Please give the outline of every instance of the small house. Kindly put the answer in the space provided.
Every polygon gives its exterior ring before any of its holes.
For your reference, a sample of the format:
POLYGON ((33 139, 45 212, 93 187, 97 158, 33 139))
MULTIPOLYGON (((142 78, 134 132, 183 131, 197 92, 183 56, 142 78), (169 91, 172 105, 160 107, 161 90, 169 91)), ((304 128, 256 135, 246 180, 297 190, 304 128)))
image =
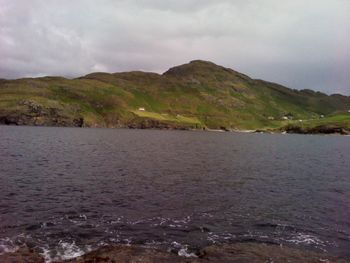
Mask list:
POLYGON ((143 107, 141 107, 137 110, 141 111, 145 111, 145 108, 143 107))

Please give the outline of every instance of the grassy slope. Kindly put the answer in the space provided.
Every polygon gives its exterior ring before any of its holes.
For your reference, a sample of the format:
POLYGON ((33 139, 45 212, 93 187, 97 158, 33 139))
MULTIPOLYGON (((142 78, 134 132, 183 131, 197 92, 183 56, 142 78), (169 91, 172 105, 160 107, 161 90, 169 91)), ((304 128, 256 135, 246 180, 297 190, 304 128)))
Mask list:
MULTIPOLYGON (((295 119, 309 120, 318 119, 321 114, 326 116, 321 122, 332 122, 337 119, 338 123, 347 124, 350 107, 350 97, 338 95, 328 96, 324 94, 307 90, 301 91, 292 90, 276 84, 250 78, 233 70, 221 67, 209 62, 199 61, 194 61, 188 64, 172 68, 162 75, 153 73, 133 72, 109 74, 105 73, 95 73, 73 80, 57 77, 49 77, 32 79, 6 80, 0 80, 0 122, 9 116, 16 121, 26 115, 21 124, 48 125, 62 125, 72 126, 77 119, 82 118, 85 126, 112 127, 121 127, 136 123, 141 123, 146 120, 152 120, 169 125, 197 128, 205 127, 212 128, 249 129, 273 129, 286 125, 287 121, 281 121, 282 117, 288 114, 295 119), (138 111, 139 107, 144 107, 146 111, 138 111), (269 121, 269 116, 276 119, 269 121), (47 120, 56 119, 53 123, 47 120), (335 114, 343 114, 336 118, 335 114)), ((304 123, 308 123, 312 124, 312 120, 304 123)))

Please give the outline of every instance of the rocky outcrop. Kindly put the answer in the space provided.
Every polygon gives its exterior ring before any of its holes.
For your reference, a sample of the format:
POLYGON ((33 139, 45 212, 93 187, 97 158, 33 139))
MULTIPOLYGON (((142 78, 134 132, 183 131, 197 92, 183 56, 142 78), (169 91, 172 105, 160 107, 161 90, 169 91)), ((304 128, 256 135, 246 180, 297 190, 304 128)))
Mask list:
POLYGON ((201 128, 191 125, 185 125, 181 123, 162 121, 146 118, 136 118, 131 121, 127 124, 126 125, 127 128, 134 129, 154 129, 175 130, 185 130, 196 129, 201 128))
MULTIPOLYGON (((341 263, 350 262, 348 260, 322 253, 318 253, 276 245, 255 243, 237 243, 230 244, 211 246, 201 249, 195 254, 191 254, 191 257, 180 256, 174 253, 152 248, 134 245, 130 246, 120 245, 104 247, 80 257, 61 262, 62 263, 116 263, 114 262, 123 263, 131 262, 154 263, 162 262, 175 263, 203 263, 207 262, 234 263, 260 263, 271 262, 282 263, 286 262, 293 263, 320 263, 324 262, 341 263)), ((10 263, 15 262, 22 263, 39 263, 43 262, 43 258, 33 252, 26 250, 20 250, 20 251, 0 256, 0 262, 5 263, 10 263)))
POLYGON ((45 261, 43 257, 39 254, 27 248, 22 248, 24 249, 21 249, 16 252, 3 254, 4 255, 0 255, 0 262, 5 263, 44 263, 45 261))
POLYGON ((288 133, 305 134, 333 134, 350 135, 350 131, 343 127, 339 126, 330 126, 322 125, 314 127, 305 127, 290 125, 288 125, 281 130, 284 131, 288 133))
POLYGON ((65 114, 61 108, 55 107, 46 107, 34 101, 30 100, 22 100, 18 102, 17 110, 9 112, 0 112, 0 124, 9 125, 18 125, 41 126, 52 126, 75 127, 84 127, 84 119, 79 116, 73 116, 65 114))
POLYGON ((36 116, 20 115, 18 116, 14 115, 10 115, 8 116, 0 116, 0 124, 7 125, 16 125, 37 126, 41 126, 64 127, 82 127, 84 126, 84 122, 83 118, 77 118, 73 119, 58 117, 53 118, 44 116, 36 116))

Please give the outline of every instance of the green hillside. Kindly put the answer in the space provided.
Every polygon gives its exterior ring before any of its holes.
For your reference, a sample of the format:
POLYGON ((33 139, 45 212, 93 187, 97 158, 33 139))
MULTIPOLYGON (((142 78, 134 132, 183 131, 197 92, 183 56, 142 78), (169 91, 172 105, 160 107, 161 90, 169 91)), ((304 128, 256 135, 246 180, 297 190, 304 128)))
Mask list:
POLYGON ((139 72, 113 73, 94 73, 75 79, 69 79, 58 77, 29 78, 13 80, 0 80, 0 124, 60 126, 109 127, 195 129, 207 128, 212 129, 282 130, 286 126, 316 126, 329 124, 340 126, 346 130, 350 130, 350 97, 339 95, 329 95, 309 90, 296 91, 274 83, 254 79, 230 69, 222 67, 206 61, 192 61, 190 63, 172 68, 163 74, 139 72))

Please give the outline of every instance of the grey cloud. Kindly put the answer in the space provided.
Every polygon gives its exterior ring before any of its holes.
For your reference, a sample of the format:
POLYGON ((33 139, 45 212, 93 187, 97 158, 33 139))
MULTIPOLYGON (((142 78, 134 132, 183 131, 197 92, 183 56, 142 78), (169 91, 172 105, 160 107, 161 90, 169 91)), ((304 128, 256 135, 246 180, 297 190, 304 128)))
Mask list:
POLYGON ((346 0, 297 0, 291 1, 269 0, 262 1, 256 0, 180 0, 176 1, 154 0, 99 0, 77 0, 73 1, 63 0, 0 0, 0 78, 16 78, 26 76, 51 75, 60 75, 75 77, 95 71, 105 71, 112 72, 128 70, 143 70, 161 72, 174 65, 181 64, 193 59, 205 59, 243 72, 254 77, 278 82, 294 88, 311 88, 324 91, 328 93, 339 92, 350 94, 350 77, 347 71, 350 67, 350 53, 348 48, 350 43, 350 23, 348 17, 350 10, 350 2, 346 0))

